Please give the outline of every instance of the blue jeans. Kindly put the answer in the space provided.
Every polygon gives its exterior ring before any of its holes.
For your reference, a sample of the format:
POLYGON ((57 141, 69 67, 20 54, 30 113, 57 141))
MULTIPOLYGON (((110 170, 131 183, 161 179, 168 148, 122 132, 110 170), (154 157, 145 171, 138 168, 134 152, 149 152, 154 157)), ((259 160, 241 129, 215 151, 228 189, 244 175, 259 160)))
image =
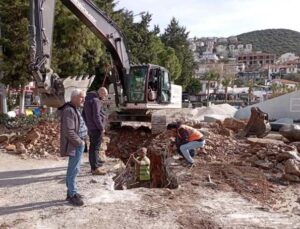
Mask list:
POLYGON ((180 146, 180 150, 183 156, 188 162, 192 164, 194 161, 193 159, 190 151, 197 149, 195 148, 200 148, 204 147, 205 143, 205 140, 201 141, 195 141, 189 142, 180 146))
POLYGON ((80 165, 82 156, 84 149, 84 145, 81 146, 76 149, 76 151, 75 156, 69 156, 68 167, 67 169, 66 184, 68 191, 69 196, 71 197, 77 193, 76 178, 80 170, 80 165))

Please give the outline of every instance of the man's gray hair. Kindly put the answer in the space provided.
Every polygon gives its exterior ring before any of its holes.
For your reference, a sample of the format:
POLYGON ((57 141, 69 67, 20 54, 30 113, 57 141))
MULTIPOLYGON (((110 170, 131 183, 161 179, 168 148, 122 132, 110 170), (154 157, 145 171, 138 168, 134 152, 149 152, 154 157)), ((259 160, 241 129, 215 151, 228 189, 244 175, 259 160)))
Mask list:
POLYGON ((78 96, 82 94, 84 95, 85 94, 83 90, 79 89, 74 89, 71 94, 71 98, 78 96))

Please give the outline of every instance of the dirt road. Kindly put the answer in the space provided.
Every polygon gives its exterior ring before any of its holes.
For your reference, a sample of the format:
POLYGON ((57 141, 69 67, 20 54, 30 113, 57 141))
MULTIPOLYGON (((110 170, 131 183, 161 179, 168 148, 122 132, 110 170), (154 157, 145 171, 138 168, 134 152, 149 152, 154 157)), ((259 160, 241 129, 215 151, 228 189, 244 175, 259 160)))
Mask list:
MULTIPOLYGON (((1 153, 0 168, 0 228, 138 228, 300 228, 300 219, 297 210, 300 205, 295 202, 294 197, 290 195, 290 202, 284 202, 281 207, 286 206, 285 211, 279 210, 275 212, 270 209, 266 209, 260 204, 245 199, 235 192, 222 190, 211 187, 201 181, 183 183, 177 190, 159 189, 134 189, 122 191, 113 190, 112 172, 104 176, 95 177, 90 175, 86 156, 78 181, 79 189, 85 198, 85 207, 74 207, 68 204, 65 200, 66 191, 64 181, 66 166, 66 160, 23 160, 7 154, 1 153)), ((192 173, 192 169, 181 168, 181 173, 188 178, 192 173)), ((118 161, 110 160, 106 166, 112 168, 118 161)))

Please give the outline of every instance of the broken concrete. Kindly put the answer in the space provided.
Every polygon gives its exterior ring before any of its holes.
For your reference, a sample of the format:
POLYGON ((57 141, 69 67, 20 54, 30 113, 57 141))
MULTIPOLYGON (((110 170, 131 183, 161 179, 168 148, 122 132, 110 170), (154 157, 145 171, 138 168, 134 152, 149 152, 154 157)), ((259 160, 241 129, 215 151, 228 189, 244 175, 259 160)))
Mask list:
POLYGON ((290 141, 296 141, 294 142, 299 141, 300 141, 300 125, 292 124, 294 125, 285 125, 279 130, 280 134, 281 134, 290 141))

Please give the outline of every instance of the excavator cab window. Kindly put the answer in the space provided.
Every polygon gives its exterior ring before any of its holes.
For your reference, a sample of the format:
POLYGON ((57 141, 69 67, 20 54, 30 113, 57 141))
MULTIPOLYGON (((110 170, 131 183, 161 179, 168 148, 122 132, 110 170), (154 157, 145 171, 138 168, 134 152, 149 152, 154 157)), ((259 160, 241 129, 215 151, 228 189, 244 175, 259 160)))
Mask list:
POLYGON ((171 84, 170 77, 167 71, 162 69, 160 69, 159 74, 159 102, 162 103, 170 103, 171 99, 171 84))
POLYGON ((145 85, 147 73, 148 70, 146 66, 144 67, 132 67, 130 71, 129 81, 128 96, 129 94, 128 102, 133 103, 140 103, 145 102, 145 85))

